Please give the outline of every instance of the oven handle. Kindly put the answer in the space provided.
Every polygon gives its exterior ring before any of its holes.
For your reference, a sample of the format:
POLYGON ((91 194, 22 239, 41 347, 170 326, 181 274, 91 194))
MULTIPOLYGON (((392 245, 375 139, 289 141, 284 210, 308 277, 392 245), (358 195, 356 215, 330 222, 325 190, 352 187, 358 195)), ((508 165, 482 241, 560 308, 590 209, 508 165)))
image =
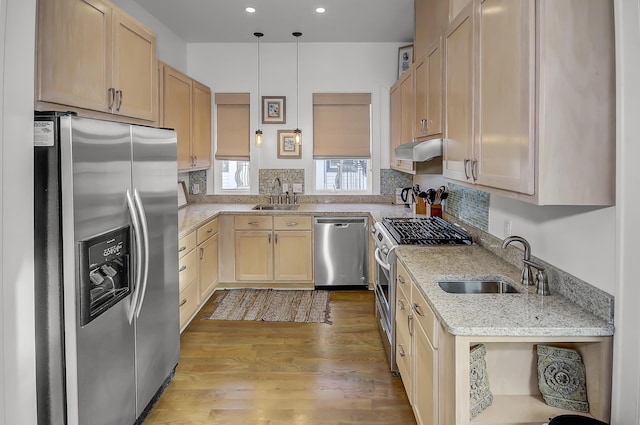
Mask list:
POLYGON ((378 264, 383 268, 388 271, 390 271, 391 267, 391 265, 387 263, 381 258, 380 249, 376 247, 374 254, 375 259, 378 264))

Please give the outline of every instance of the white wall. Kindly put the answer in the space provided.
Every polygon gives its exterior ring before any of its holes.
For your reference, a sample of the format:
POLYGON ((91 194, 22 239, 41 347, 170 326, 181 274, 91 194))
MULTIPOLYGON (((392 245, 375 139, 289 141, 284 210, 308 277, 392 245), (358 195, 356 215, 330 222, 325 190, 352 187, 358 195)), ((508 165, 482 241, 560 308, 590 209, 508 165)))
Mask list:
MULTIPOLYGON (((379 193, 379 169, 389 167, 389 101, 388 90, 397 78, 397 62, 398 43, 307 43, 299 42, 299 125, 303 133, 302 159, 278 159, 276 147, 277 129, 296 129, 296 45, 292 36, 292 43, 260 43, 261 96, 286 96, 286 125, 259 124, 264 134, 264 142, 262 148, 256 148, 252 145, 251 168, 256 171, 262 168, 286 168, 305 169, 305 194, 313 193, 312 124, 312 93, 317 92, 370 92, 372 96, 372 161, 374 193, 379 193)), ((201 43, 188 45, 189 75, 207 85, 215 92, 251 92, 251 135, 256 131, 257 121, 257 49, 255 43, 201 43)), ((208 173, 207 192, 213 193, 212 173, 208 173)), ((257 193, 257 171, 252 176, 253 193, 257 193)))
POLYGON ((489 213, 489 233, 504 239, 504 220, 511 220, 512 224, 511 234, 523 236, 531 244, 532 254, 577 277, 611 294, 615 294, 615 207, 602 208, 555 206, 537 206, 491 194, 489 213))
POLYGON ((141 6, 133 0, 110 0, 122 9, 128 14, 151 29, 155 33, 157 40, 157 55, 158 59, 183 72, 187 73, 187 43, 179 37, 166 26, 149 13, 141 6))
POLYGON ((0 163, 0 313, 3 317, 0 321, 0 425, 28 425, 36 423, 35 402, 35 351, 33 245, 33 111, 34 77, 35 0, 0 0, 0 54, 5 57, 0 61, 0 163))

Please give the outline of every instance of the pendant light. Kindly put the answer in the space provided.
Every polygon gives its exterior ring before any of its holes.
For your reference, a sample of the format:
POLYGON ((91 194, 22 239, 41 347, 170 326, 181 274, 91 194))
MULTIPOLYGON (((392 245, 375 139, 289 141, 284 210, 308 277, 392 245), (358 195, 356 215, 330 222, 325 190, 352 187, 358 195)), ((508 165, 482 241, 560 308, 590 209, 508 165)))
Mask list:
POLYGON ((297 145, 301 145, 301 141, 302 133, 300 129, 298 124, 299 118, 299 38, 303 34, 300 32, 293 32, 292 34, 296 39, 296 129, 294 130, 295 144, 297 145))
POLYGON ((264 36, 264 34, 260 32, 255 32, 254 35, 257 40, 257 106, 257 125, 255 135, 255 145, 259 147, 263 142, 263 134, 259 127, 260 127, 260 111, 261 107, 260 86, 260 38, 264 36))

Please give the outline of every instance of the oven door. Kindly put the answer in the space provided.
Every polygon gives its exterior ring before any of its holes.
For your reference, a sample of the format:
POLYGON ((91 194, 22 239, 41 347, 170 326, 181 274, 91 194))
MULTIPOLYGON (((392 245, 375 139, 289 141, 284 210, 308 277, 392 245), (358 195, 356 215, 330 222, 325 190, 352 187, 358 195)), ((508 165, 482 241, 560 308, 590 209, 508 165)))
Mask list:
POLYGON ((393 250, 385 256, 377 247, 375 251, 376 267, 375 295, 376 301, 376 315, 379 320, 380 331, 390 364, 391 371, 396 371, 397 369, 395 358, 395 274, 395 267, 396 257, 393 250))

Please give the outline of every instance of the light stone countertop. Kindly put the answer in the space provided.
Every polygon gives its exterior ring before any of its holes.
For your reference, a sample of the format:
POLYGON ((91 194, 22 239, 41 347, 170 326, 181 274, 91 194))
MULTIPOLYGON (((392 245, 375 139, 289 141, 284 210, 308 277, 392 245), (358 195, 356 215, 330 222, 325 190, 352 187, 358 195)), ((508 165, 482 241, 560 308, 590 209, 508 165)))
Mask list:
POLYGON ((178 225, 179 237, 185 236, 202 224, 220 214, 246 214, 269 215, 331 215, 340 216, 367 215, 376 221, 381 221, 383 217, 409 217, 413 215, 410 209, 402 205, 353 203, 342 204, 334 203, 301 203, 296 210, 251 210, 257 204, 246 204, 194 203, 182 208, 178 212, 179 221, 178 225))
POLYGON ((476 336, 612 336, 614 330, 612 325, 577 306, 567 299, 558 295, 542 296, 535 294, 535 286, 527 287, 520 284, 520 270, 480 246, 455 246, 423 248, 414 246, 401 246, 396 249, 398 257, 420 289, 446 330, 453 335, 476 336), (471 279, 502 278, 512 284, 521 293, 515 294, 451 294, 444 291, 437 285, 438 281, 471 279))

